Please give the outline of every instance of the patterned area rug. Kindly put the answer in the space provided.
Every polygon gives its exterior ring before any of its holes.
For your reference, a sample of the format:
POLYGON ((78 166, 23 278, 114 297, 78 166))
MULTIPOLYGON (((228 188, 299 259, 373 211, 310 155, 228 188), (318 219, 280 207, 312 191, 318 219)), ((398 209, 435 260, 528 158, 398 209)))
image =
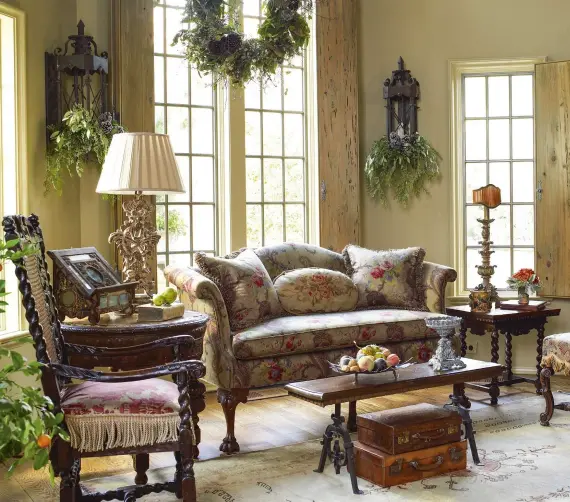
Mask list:
MULTIPOLYGON (((386 489, 375 486, 361 479, 359 484, 365 495, 356 496, 351 493, 349 478, 345 470, 335 476, 332 466, 327 466, 323 474, 314 473, 321 445, 316 441, 197 463, 195 467, 200 502, 315 502, 348 501, 378 502, 393 501, 499 501, 540 502, 570 498, 570 478, 568 474, 568 460, 570 456, 570 413, 556 412, 550 427, 541 427, 537 422, 543 403, 542 397, 532 397, 523 400, 493 408, 487 406, 472 413, 475 425, 482 466, 475 466, 468 454, 468 468, 458 472, 386 489)), ((58 487, 51 487, 45 476, 30 469, 19 471, 10 481, 1 481, 0 501, 58 502, 58 487), (14 482, 25 489, 26 497, 16 491, 14 482)), ((132 483, 133 475, 128 459, 109 460, 104 472, 89 472, 89 467, 82 475, 88 486, 99 489, 106 489, 132 483)), ((172 468, 149 471, 150 480, 167 480, 173 475, 172 468)), ((173 502, 177 500, 172 494, 154 494, 141 499, 147 502, 173 502)))

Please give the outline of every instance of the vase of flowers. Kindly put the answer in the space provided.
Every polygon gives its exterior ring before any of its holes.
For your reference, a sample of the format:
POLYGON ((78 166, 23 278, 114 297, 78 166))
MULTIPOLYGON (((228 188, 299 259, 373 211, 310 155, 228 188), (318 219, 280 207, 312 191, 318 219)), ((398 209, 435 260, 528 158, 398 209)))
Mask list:
POLYGON ((523 268, 507 279, 507 282, 512 289, 517 289, 518 293, 518 303, 522 305, 529 305, 529 296, 531 292, 537 292, 542 286, 539 278, 534 270, 529 268, 523 268))

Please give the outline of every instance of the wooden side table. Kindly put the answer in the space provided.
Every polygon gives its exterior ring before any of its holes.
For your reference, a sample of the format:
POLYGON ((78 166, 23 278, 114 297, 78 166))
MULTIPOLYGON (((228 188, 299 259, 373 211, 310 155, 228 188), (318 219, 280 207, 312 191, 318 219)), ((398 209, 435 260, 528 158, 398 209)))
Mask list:
POLYGON ((461 356, 465 357, 467 348, 466 335, 468 329, 474 334, 482 336, 489 332, 491 333, 491 362, 497 363, 499 358, 499 334, 502 333, 505 337, 505 364, 506 370, 501 382, 496 378, 492 379, 490 384, 477 384, 471 383, 465 385, 468 387, 488 391, 493 405, 497 404, 501 386, 509 386, 523 382, 535 384, 537 394, 541 394, 540 374, 541 368, 542 350, 545 328, 548 317, 560 315, 560 309, 546 308, 539 311, 517 311, 496 309, 488 313, 472 312, 469 305, 446 308, 446 314, 462 318, 462 326, 460 331, 461 351, 461 356), (536 330, 537 334, 536 379, 513 375, 512 368, 512 337, 529 334, 532 330, 536 330))
MULTIPOLYGON (((66 344, 71 345, 69 352, 70 364, 84 368, 109 367, 114 371, 128 371, 160 365, 177 360, 201 359, 203 348, 203 339, 209 316, 196 312, 186 311, 183 317, 161 322, 138 322, 137 314, 127 317, 114 313, 102 315, 100 323, 92 326, 86 319, 78 320, 68 320, 61 324, 61 330, 66 344), (191 335, 194 343, 182 345, 179 355, 172 347, 165 347, 131 356, 120 356, 96 355, 75 346, 87 345, 98 347, 121 347, 145 344, 176 335, 191 335)), ((195 457, 199 452, 198 447, 201 437, 198 414, 205 409, 205 385, 198 381, 189 383, 191 399, 190 403, 196 439, 195 457)), ((144 469, 144 464, 148 462, 148 455, 137 455, 135 466, 137 471, 144 469)))

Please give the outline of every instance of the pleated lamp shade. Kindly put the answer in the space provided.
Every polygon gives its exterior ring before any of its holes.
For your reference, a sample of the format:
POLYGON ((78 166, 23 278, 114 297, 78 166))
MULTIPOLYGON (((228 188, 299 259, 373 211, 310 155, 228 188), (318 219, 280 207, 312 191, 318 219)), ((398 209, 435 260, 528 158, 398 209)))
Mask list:
POLYGON ((110 194, 132 194, 136 192, 143 192, 147 195, 159 195, 173 193, 185 193, 185 189, 168 135, 151 133, 123 133, 114 135, 103 165, 102 173, 97 186, 96 192, 110 194))

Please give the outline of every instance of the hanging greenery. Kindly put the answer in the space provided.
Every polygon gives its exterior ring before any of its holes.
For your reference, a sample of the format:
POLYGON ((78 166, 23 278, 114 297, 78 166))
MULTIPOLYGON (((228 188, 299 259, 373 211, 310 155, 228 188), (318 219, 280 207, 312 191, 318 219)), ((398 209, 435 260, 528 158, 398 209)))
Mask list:
POLYGON ((429 182, 439 177, 439 163, 442 157, 425 138, 418 134, 412 137, 404 136, 402 137, 393 132, 388 139, 387 135, 374 143, 365 164, 365 175, 369 191, 372 197, 387 205, 389 190, 393 191, 394 198, 406 208, 413 196, 419 196, 422 192, 429 193, 425 185, 429 182))
POLYGON ((309 40, 310 32, 308 21, 312 12, 313 0, 267 0, 263 8, 264 19, 258 29, 259 38, 246 39, 240 31, 239 17, 234 9, 228 8, 224 0, 187 0, 183 22, 187 23, 191 28, 180 30, 174 39, 173 45, 182 44, 186 58, 201 73, 214 75, 214 82, 228 78, 231 85, 243 87, 247 82, 254 80, 266 80, 276 73, 280 65, 294 57, 301 55, 309 40))
POLYGON ((63 185, 63 175, 66 171, 71 177, 75 174, 81 178, 85 164, 90 161, 95 161, 101 168, 109 147, 113 134, 124 132, 124 128, 114 120, 111 113, 107 112, 96 117, 94 113, 80 105, 76 105, 65 114, 60 126, 52 126, 47 129, 51 132, 47 155, 47 169, 44 184, 46 193, 53 189, 61 196, 63 185))

